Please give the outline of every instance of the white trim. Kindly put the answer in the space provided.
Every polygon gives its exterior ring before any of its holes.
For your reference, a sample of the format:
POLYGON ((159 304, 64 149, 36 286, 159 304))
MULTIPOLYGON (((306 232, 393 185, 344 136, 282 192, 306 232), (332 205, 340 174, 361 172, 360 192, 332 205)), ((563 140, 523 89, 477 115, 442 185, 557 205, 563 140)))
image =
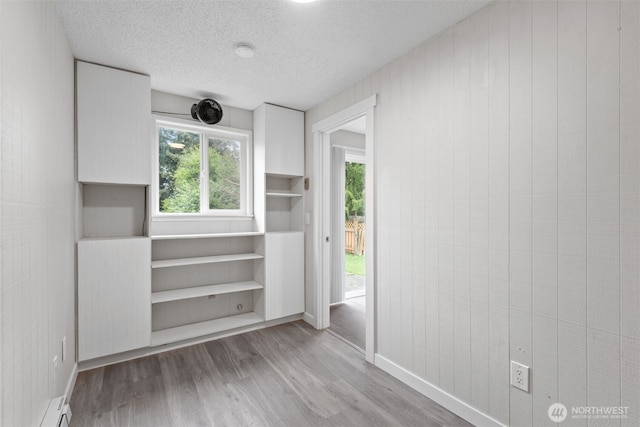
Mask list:
POLYGON ((364 115, 367 110, 376 106, 377 95, 374 94, 367 98, 316 123, 312 127, 312 133, 321 132, 329 132, 337 128, 354 119, 364 115))
POLYGON ((151 188, 151 215, 152 221, 179 221, 195 219, 253 219, 253 131, 222 126, 204 126, 187 120, 165 116, 153 115, 154 131, 154 138, 152 158, 153 162, 151 188), (165 127, 200 134, 200 194, 207 197, 201 197, 200 213, 166 213, 160 212, 158 196, 159 192, 159 127, 165 127), (240 141, 240 208, 235 210, 209 209, 207 205, 208 201, 208 173, 208 153, 204 148, 207 143, 206 138, 212 135, 240 141))
POLYGON ((78 364, 74 363, 71 374, 67 383, 64 394, 65 400, 65 402, 69 402, 72 393, 77 379, 78 371, 78 364))
POLYGON ((318 330, 329 327, 329 308, 330 244, 326 242, 326 236, 330 235, 329 225, 330 221, 329 202, 329 174, 324 171, 329 161, 330 143, 329 134, 348 122, 366 115, 366 125, 365 146, 367 199, 365 213, 369 224, 365 250, 367 254, 366 273, 366 324, 365 355, 368 362, 373 363, 376 348, 375 339, 376 316, 375 309, 375 264, 376 260, 375 245, 375 217, 374 144, 374 111, 377 95, 373 95, 312 125, 313 138, 314 180, 317 184, 314 194, 314 215, 316 219, 313 226, 314 249, 313 254, 313 285, 315 290, 316 314, 314 325, 318 330))
POLYGON ((307 312, 305 312, 304 311, 302 320, 314 327, 315 327, 316 323, 315 324, 316 321, 315 316, 307 312))
POLYGON ((401 367, 393 362, 378 354, 375 354, 375 365, 420 393, 462 418, 474 425, 480 426, 506 427, 502 423, 477 409, 472 407, 463 401, 401 367))

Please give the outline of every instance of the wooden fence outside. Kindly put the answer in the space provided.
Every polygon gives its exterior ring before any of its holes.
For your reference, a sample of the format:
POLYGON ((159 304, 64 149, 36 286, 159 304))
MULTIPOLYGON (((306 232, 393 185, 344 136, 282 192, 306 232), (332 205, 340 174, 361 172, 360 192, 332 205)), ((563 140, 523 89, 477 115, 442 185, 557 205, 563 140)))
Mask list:
POLYGON ((354 219, 345 221, 345 252, 357 255, 363 255, 365 246, 366 224, 364 222, 360 222, 356 219, 354 219))

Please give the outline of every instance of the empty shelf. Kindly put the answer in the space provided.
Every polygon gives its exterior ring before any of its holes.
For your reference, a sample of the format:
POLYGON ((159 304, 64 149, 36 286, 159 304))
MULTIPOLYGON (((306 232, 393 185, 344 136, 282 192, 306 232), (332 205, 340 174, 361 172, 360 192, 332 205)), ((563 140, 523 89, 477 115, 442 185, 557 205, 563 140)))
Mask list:
POLYGON ((156 235, 151 237, 152 240, 167 240, 190 239, 215 238, 235 237, 254 236, 259 236, 265 233, 259 232, 231 232, 229 233, 219 233, 197 234, 191 234, 169 235, 156 235))
POLYGON ((163 260, 152 261, 152 268, 165 268, 170 267, 191 265, 226 262, 249 260, 263 258, 263 255, 252 253, 242 253, 240 254, 221 255, 187 258, 183 258, 163 260))
POLYGON ((289 191, 281 190, 271 190, 267 189, 266 192, 266 196, 281 197, 302 197, 302 193, 294 193, 289 191))
POLYGON ((254 312, 250 312, 192 324, 155 331, 151 333, 151 345, 156 346, 220 332, 251 325, 265 321, 265 320, 254 312))
POLYGON ((260 283, 253 281, 245 281, 243 282, 227 283, 186 288, 157 292, 153 292, 151 299, 152 304, 200 297, 214 295, 262 289, 264 287, 260 283))

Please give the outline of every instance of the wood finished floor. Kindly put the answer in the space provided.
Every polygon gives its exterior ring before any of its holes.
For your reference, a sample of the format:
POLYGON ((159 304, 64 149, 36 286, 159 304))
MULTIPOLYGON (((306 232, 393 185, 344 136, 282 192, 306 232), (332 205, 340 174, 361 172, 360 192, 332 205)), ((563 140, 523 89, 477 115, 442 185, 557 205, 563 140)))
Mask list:
POLYGON ((72 427, 102 426, 135 427, 186 426, 470 426, 466 422, 364 360, 362 354, 330 334, 315 330, 302 321, 298 321, 93 370, 79 373, 71 399, 72 427))
POLYGON ((359 348, 365 350, 365 334, 366 328, 365 321, 365 306, 366 296, 351 298, 346 300, 342 303, 330 306, 330 330, 359 348))

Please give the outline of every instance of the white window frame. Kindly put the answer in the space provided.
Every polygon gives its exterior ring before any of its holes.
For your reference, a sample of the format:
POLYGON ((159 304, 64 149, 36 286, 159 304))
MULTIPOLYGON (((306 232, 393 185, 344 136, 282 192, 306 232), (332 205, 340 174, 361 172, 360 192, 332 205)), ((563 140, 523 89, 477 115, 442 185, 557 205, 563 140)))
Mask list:
POLYGON ((153 154, 152 203, 152 219, 175 219, 180 220, 192 218, 198 219, 211 218, 253 217, 253 147, 251 131, 223 126, 207 126, 198 124, 191 121, 168 117, 154 115, 155 125, 155 138, 153 154), (187 132, 200 133, 200 213, 169 213, 160 211, 159 182, 159 127, 164 127, 187 132), (240 209, 209 209, 209 176, 208 148, 208 137, 216 137, 236 140, 241 143, 240 174, 240 209))

